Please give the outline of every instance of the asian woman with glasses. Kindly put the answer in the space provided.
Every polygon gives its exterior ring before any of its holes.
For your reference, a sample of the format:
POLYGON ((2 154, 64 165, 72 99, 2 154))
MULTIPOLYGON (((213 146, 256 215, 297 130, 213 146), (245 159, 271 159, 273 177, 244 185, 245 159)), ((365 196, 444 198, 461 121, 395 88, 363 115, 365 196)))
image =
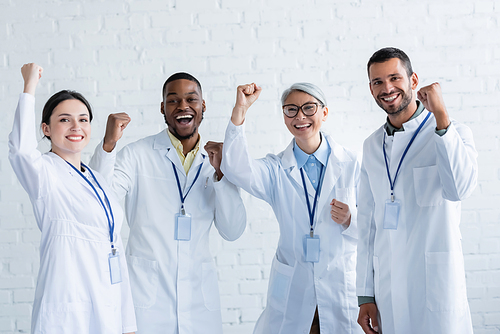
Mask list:
POLYGON ((264 158, 255 160, 249 156, 244 122, 248 108, 256 101, 261 92, 261 88, 253 84, 238 86, 236 103, 226 132, 223 150, 222 171, 231 182, 270 204, 279 223, 280 235, 276 253, 272 263, 266 307, 257 322, 254 333, 363 333, 356 322, 358 309, 355 288, 356 245, 358 236, 356 218, 356 198, 360 169, 360 162, 356 154, 339 145, 328 135, 321 131, 322 123, 328 118, 328 109, 324 95, 318 87, 309 83, 296 83, 283 92, 281 99, 285 125, 294 137, 286 149, 277 155, 269 154, 264 158))

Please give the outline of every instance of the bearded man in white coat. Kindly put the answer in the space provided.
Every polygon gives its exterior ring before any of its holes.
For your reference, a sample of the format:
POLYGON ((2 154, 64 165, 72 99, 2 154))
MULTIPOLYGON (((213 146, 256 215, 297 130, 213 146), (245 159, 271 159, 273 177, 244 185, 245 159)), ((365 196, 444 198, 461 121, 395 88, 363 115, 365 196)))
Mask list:
POLYGON ((461 201, 471 195, 477 183, 477 154, 470 129, 464 125, 450 119, 442 97, 440 85, 435 83, 422 88, 416 93, 419 78, 413 71, 408 56, 401 50, 394 48, 384 48, 374 53, 367 65, 370 90, 377 103, 387 114, 387 122, 365 140, 361 170, 358 215, 358 230, 357 293, 360 306, 358 322, 366 333, 430 333, 434 334, 463 333, 472 333, 471 316, 467 300, 464 267, 459 226, 461 214, 461 201))
POLYGON ((169 77, 163 87, 163 99, 160 110, 168 127, 159 133, 142 139, 128 145, 116 154, 115 145, 131 118, 126 113, 110 114, 103 143, 97 147, 91 162, 92 166, 106 177, 115 190, 119 198, 125 197, 126 215, 130 228, 130 234, 126 254, 137 321, 137 334, 188 334, 197 333, 222 334, 222 325, 216 267, 209 250, 209 232, 213 222, 223 238, 231 241, 237 239, 244 231, 246 224, 246 213, 238 189, 225 178, 219 168, 222 155, 222 143, 209 142, 205 147, 198 132, 206 107, 199 81, 191 75, 180 72, 169 77))

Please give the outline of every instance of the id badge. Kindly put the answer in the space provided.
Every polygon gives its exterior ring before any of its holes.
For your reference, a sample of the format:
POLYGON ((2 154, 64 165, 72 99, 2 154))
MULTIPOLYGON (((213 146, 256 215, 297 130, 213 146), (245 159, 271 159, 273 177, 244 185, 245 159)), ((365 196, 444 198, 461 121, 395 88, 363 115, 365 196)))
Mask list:
POLYGON ((400 208, 401 204, 399 200, 395 200, 393 203, 391 200, 386 200, 385 206, 384 225, 383 224, 384 229, 391 229, 396 230, 398 226, 400 208))
POLYGON ((306 235, 305 238, 304 242, 305 260, 307 262, 312 262, 316 263, 319 262, 320 244, 320 240, 318 235, 314 235, 312 238, 310 235, 306 235))
POLYGON ((176 213, 175 218, 175 240, 189 241, 191 237, 191 215, 187 214, 176 213))
POLYGON ((119 254, 117 251, 114 256, 111 252, 108 258, 110 274, 111 284, 116 284, 122 282, 121 269, 120 267, 119 254))

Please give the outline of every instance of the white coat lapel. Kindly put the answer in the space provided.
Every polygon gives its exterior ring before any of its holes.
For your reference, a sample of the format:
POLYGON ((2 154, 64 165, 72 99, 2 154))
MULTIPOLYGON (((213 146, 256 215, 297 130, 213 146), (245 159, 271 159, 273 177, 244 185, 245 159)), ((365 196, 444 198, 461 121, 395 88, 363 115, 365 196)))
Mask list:
MULTIPOLYGON (((342 174, 342 167, 344 162, 352 161, 352 158, 344 151, 343 147, 338 144, 328 135, 324 134, 324 136, 327 140, 331 150, 328 161, 327 166, 323 180, 322 188, 318 205, 321 211, 328 207, 330 203, 336 196, 334 189, 336 186, 337 182, 342 174)), ((339 187, 343 187, 342 185, 339 187)))
MULTIPOLYGON (((177 152, 175 148, 173 146, 169 148, 165 154, 166 157, 168 161, 168 164, 174 164, 180 179, 181 180, 185 179, 186 177, 184 169, 177 152)), ((182 186, 182 181, 181 184, 182 186)))
MULTIPOLYGON (((282 165, 284 170, 288 173, 290 178, 294 180, 296 188, 300 193, 301 197, 305 196, 300 170, 297 165, 297 161, 293 152, 293 140, 285 150, 282 154, 282 165)), ((315 195, 315 190, 305 172, 304 176, 308 194, 309 194, 311 206, 315 195)))
POLYGON ((335 197, 334 188, 336 183, 342 172, 341 168, 337 161, 332 161, 332 155, 330 155, 324 177, 318 204, 319 213, 326 207, 330 205, 331 200, 335 197))
MULTIPOLYGON (((390 157, 389 168, 391 175, 391 179, 393 183, 396 175, 397 169, 404 151, 413 134, 408 131, 402 132, 396 132, 393 137, 392 148, 391 147, 390 157)), ((390 138, 386 138, 387 141, 391 140, 390 138)))
POLYGON ((94 191, 93 190, 84 178, 79 175, 66 161, 56 154, 51 152, 49 153, 57 165, 58 165, 63 169, 67 171, 69 175, 84 187, 91 195, 97 199, 97 197, 94 191))
POLYGON ((161 156, 165 156, 167 159, 167 166, 168 164, 167 171, 173 162, 176 167, 179 177, 181 181, 182 186, 182 180, 185 180, 185 172, 179 157, 175 148, 172 144, 169 137, 167 133, 168 129, 166 129, 157 135, 156 134, 153 145, 153 149, 158 150, 160 155, 161 156))
MULTIPOLYGON (((404 131, 400 132, 395 132, 393 138, 394 138, 390 155, 391 157, 389 169, 390 169, 391 177, 393 181, 395 176, 402 156, 407 146, 411 140, 417 129, 427 115, 427 112, 424 110, 420 115, 415 118, 410 120, 403 124, 404 131)), ((412 145, 409 149, 407 154, 411 155, 415 154, 415 149, 412 145)), ((421 134, 418 134, 416 138, 417 139, 421 134)), ((407 157, 404 159, 408 159, 408 155, 407 157)))
MULTIPOLYGON (((200 139, 199 149, 188 172, 187 179, 187 184, 191 185, 193 182, 196 175, 197 174, 201 164, 205 164, 202 168, 208 168, 206 164, 210 165, 207 152, 204 149, 204 144, 201 139, 201 136, 200 139)), ((196 182, 200 182, 200 179, 196 181, 196 182)))

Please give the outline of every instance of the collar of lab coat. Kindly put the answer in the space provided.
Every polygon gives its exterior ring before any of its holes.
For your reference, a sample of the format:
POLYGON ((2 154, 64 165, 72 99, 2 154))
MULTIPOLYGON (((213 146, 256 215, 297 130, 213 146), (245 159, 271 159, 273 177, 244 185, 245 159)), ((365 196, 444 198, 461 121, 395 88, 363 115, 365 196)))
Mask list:
MULTIPOLYGON (((174 146, 173 145, 167 133, 168 129, 161 132, 154 138, 153 149, 165 152, 166 157, 176 166, 178 173, 182 173, 182 175, 186 175, 182 164, 174 146)), ((188 173, 188 183, 191 176, 193 179, 195 175, 192 171, 197 169, 200 164, 203 163, 208 154, 207 153, 204 148, 205 143, 204 143, 200 134, 199 142, 200 141, 198 153, 197 153, 188 173)))
MULTIPOLYGON (((65 170, 81 184, 82 184, 87 191, 94 197, 98 200, 96 193, 94 191, 84 179, 76 172, 73 169, 65 160, 58 155, 52 152, 48 152, 47 154, 51 157, 54 162, 55 165, 57 165, 64 170, 65 170)), ((105 184, 102 180, 98 180, 99 183, 103 189, 105 188, 105 184)), ((110 196, 107 191, 105 195, 110 196)), ((89 168, 90 168, 87 164, 85 165, 89 168)), ((95 171, 93 171, 95 176, 95 171)), ((96 178, 98 177, 96 174, 96 178)))
MULTIPOLYGON (((342 146, 338 144, 328 135, 322 132, 322 136, 327 140, 331 150, 326 168, 318 204, 319 208, 324 208, 331 199, 331 193, 338 179, 341 174, 344 162, 352 161, 352 159, 345 151, 342 146)), ((282 158, 282 163, 283 169, 288 171, 290 175, 299 185, 302 189, 302 182, 300 172, 293 150, 293 139, 283 153, 282 158)), ((306 177, 306 185, 308 194, 313 201, 315 194, 315 189, 306 177)), ((344 187, 341 184, 340 187, 344 187)))
POLYGON ((423 109, 419 115, 414 118, 410 118, 406 123, 403 123, 404 132, 410 133, 413 134, 414 132, 423 121, 429 112, 424 108, 423 109))
MULTIPOLYGON (((321 135, 321 142, 319 148, 315 152, 311 154, 314 158, 324 166, 326 166, 329 154, 330 148, 327 143, 327 139, 323 140, 323 135, 321 135)), ((310 155, 306 153, 299 147, 294 139, 293 141, 294 145, 293 151, 297 162, 297 166, 299 169, 303 167, 309 159, 310 155)))

